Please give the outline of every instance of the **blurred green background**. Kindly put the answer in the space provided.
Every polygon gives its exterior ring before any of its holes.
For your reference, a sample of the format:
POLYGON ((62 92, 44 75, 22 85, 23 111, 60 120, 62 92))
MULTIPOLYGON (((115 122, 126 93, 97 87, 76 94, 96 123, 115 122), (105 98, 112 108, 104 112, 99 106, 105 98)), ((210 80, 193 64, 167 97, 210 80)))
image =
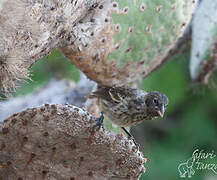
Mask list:
MULTIPOLYGON (((145 122, 141 125, 144 130, 143 135, 145 140, 144 147, 145 156, 148 158, 147 164, 147 173, 144 174, 141 179, 153 180, 156 179, 166 179, 168 180, 181 179, 178 172, 178 165, 187 161, 192 155, 193 151, 197 149, 204 150, 204 152, 210 152, 213 150, 217 153, 217 93, 215 78, 217 76, 213 76, 211 82, 210 87, 206 86, 193 84, 190 79, 188 65, 189 67, 189 50, 186 50, 172 59, 160 69, 152 74, 146 79, 142 81, 142 88, 147 91, 156 90, 163 92, 169 97, 169 105, 164 119, 159 119, 149 122, 145 122)), ((217 174, 209 170, 196 170, 196 163, 193 167, 195 173, 191 179, 199 180, 210 179, 217 179, 217 174)), ((207 158, 207 163, 213 163, 217 164, 217 158, 211 160, 207 158)), ((138 139, 140 135, 135 132, 138 139)))
MULTIPOLYGON (((156 90, 163 92, 169 97, 169 105, 164 119, 157 119, 152 121, 144 122, 132 129, 134 135, 136 139, 141 145, 141 149, 148 160, 145 166, 147 168, 146 173, 142 175, 141 179, 148 180, 164 179, 167 180, 181 179, 178 172, 178 165, 188 160, 195 149, 200 149, 209 152, 213 150, 217 153, 217 95, 215 86, 217 83, 214 82, 212 87, 193 84, 189 77, 188 65, 189 63, 189 49, 186 50, 172 59, 161 68, 140 82, 141 88, 147 91, 156 90)), ((69 63, 61 54, 54 50, 49 56, 38 61, 31 69, 33 81, 26 83, 18 89, 15 95, 16 96, 24 95, 45 84, 53 77, 62 78, 69 78, 78 81, 79 77, 79 73, 74 66, 69 63)), ((209 174, 216 179, 217 177, 213 172, 206 170, 201 171, 196 170, 195 175, 190 179, 203 180, 205 179, 210 180, 209 174)), ((207 160, 208 163, 212 161, 207 160)), ((216 164, 217 157, 215 161, 216 164)))

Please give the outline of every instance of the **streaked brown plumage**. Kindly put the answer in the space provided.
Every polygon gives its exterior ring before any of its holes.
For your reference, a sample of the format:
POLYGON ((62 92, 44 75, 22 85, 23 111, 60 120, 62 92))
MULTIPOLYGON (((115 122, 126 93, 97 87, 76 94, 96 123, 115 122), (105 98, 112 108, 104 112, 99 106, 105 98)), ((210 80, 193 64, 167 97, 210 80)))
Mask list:
POLYGON ((166 107, 168 103, 168 99, 165 95, 161 93, 156 91, 148 93, 142 90, 135 89, 124 86, 118 87, 98 86, 97 90, 90 95, 89 94, 89 98, 98 98, 98 104, 100 109, 113 123, 118 125, 122 127, 132 126, 145 120, 150 120, 154 118, 159 116, 163 117, 164 112, 166 107))

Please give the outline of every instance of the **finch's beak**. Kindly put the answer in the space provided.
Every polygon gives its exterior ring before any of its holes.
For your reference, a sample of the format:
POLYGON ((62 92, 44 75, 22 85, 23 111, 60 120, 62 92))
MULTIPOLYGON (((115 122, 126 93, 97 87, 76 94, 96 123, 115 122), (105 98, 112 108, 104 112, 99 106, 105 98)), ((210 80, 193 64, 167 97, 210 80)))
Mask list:
POLYGON ((161 109, 156 112, 158 113, 160 117, 163 117, 164 115, 165 109, 163 104, 160 108, 161 109))

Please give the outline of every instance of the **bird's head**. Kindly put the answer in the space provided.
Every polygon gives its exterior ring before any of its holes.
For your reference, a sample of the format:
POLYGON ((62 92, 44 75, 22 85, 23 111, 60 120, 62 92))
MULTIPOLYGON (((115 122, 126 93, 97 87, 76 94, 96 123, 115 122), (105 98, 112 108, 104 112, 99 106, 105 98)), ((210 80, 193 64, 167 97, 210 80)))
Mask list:
POLYGON ((168 100, 167 96, 159 92, 155 91, 154 91, 152 92, 151 92, 146 95, 146 99, 145 101, 147 108, 148 113, 152 114, 154 116, 158 116, 163 117, 165 111, 165 107, 166 108, 168 104, 168 100))

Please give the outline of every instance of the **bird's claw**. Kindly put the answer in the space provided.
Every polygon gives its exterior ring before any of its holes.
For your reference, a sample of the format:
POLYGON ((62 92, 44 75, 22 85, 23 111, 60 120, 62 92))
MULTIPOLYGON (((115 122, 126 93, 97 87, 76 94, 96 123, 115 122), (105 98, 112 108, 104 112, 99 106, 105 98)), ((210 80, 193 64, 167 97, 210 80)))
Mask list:
POLYGON ((128 139, 133 141, 138 151, 139 148, 139 145, 136 141, 134 137, 123 127, 122 128, 127 135, 128 135, 128 139))
POLYGON ((139 150, 140 144, 136 142, 135 138, 133 136, 129 136, 128 139, 133 141, 133 142, 135 145, 137 149, 138 150, 139 150))
POLYGON ((96 121, 93 126, 93 129, 97 129, 98 131, 102 126, 103 128, 103 124, 104 116, 102 112, 101 111, 100 116, 99 118, 96 118, 96 121))

